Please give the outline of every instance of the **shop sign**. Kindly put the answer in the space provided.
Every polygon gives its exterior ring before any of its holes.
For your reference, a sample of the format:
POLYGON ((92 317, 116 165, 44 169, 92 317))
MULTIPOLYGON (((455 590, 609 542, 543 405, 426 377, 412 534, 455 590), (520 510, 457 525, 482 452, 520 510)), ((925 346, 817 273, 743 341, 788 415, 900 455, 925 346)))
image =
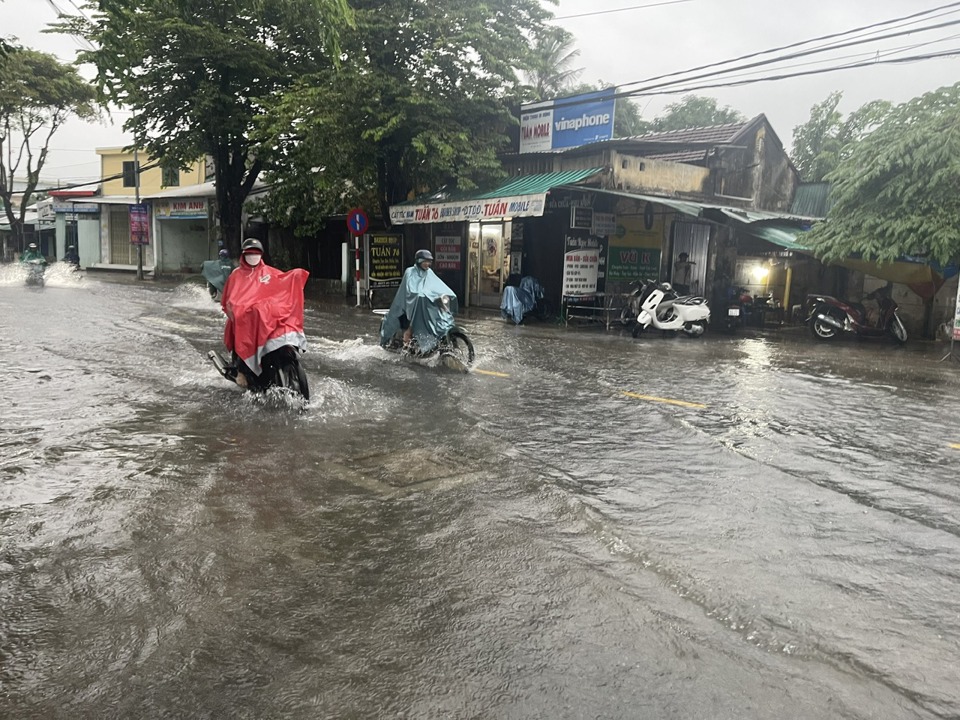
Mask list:
POLYGON ((559 149, 576 147, 612 138, 615 108, 612 88, 549 101, 522 105, 520 116, 520 134, 519 153, 541 152, 559 149))
POLYGON ((610 246, 609 251, 609 256, 607 276, 609 280, 617 282, 659 277, 661 256, 661 251, 656 249, 620 246, 610 246))
POLYGON ((412 206, 408 205, 392 206, 389 211, 391 224, 417 224, 443 222, 475 222, 517 217, 539 217, 543 215, 547 195, 543 194, 525 195, 456 202, 434 203, 412 206))
POLYGON ((591 296, 597 293, 599 273, 600 252, 599 248, 585 248, 566 252, 564 256, 564 274, 562 288, 562 295, 566 297, 578 297, 591 296))
POLYGON ((181 219, 208 219, 207 199, 203 198, 188 198, 190 199, 166 200, 159 200, 155 202, 155 214, 158 218, 181 219))
POLYGON ((570 208, 570 228, 575 229, 591 229, 593 225, 593 210, 590 208, 578 207, 574 206, 570 208))
POLYGON ((459 236, 437 236, 435 240, 436 248, 434 267, 438 270, 452 270, 457 271, 461 270, 462 264, 461 239, 459 236))
POLYGON ((370 287, 381 288, 398 287, 403 275, 402 248, 402 235, 371 234, 369 241, 369 252, 370 260, 369 277, 370 287))
POLYGON ((149 212, 147 204, 133 204, 129 206, 129 221, 131 244, 136 245, 148 245, 150 240, 149 233, 149 212))
POLYGON ((605 237, 616 234, 617 229, 616 218, 615 214, 599 212, 594 211, 592 221, 591 233, 596 236, 605 237))
POLYGON ((100 205, 93 203, 86 203, 60 202, 54 201, 52 210, 56 213, 69 213, 77 214, 81 213, 88 214, 95 214, 100 212, 100 205))

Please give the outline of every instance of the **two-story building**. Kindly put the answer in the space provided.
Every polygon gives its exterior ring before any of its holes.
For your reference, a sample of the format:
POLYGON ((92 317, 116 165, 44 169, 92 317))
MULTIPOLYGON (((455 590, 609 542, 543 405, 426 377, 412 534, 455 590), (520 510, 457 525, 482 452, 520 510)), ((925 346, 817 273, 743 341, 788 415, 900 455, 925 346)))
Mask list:
POLYGON ((156 199, 164 194, 204 185, 207 177, 207 168, 205 162, 197 162, 184 172, 173 164, 166 164, 141 151, 137 153, 122 147, 96 149, 101 165, 101 186, 99 195, 65 197, 56 210, 77 223, 76 239, 82 267, 136 271, 139 251, 131 232, 131 214, 138 238, 144 241, 142 258, 144 271, 177 272, 183 266, 199 268, 200 261, 210 258, 210 203, 205 200, 202 214, 193 207, 188 218, 194 224, 188 228, 191 238, 182 248, 174 237, 166 254, 155 221, 157 210, 167 206, 156 199), (136 205, 144 207, 139 213, 136 205))
POLYGON ((403 234, 406 259, 420 246, 442 252, 435 268, 468 305, 496 307, 509 275, 536 275, 553 303, 623 293, 630 281, 649 277, 671 280, 675 257, 684 251, 694 264, 691 291, 710 297, 736 282, 735 274, 747 266, 737 255, 737 239, 768 223, 803 223, 789 211, 799 176, 764 114, 745 122, 595 142, 577 147, 512 154, 503 158, 503 165, 514 178, 489 192, 455 196, 441 193, 391 206, 390 219, 396 233, 403 234))

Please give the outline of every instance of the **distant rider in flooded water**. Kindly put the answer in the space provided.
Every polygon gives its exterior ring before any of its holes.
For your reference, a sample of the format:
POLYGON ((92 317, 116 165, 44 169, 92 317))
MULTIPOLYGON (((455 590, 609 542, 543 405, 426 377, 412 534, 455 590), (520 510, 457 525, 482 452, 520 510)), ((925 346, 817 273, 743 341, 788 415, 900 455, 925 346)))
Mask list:
POLYGON ((35 261, 42 261, 45 265, 46 260, 40 252, 36 243, 30 243, 22 255, 20 261, 23 263, 29 263, 35 261))

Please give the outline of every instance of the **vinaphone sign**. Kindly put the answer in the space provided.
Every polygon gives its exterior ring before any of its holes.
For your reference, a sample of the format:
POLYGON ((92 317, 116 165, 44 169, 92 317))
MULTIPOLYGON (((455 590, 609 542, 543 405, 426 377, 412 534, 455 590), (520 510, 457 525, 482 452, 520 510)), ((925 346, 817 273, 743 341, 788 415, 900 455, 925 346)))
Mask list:
POLYGON ((611 89, 538 103, 521 105, 521 117, 519 153, 541 152, 575 147, 603 140, 613 139, 615 100, 613 96, 615 89, 611 89))

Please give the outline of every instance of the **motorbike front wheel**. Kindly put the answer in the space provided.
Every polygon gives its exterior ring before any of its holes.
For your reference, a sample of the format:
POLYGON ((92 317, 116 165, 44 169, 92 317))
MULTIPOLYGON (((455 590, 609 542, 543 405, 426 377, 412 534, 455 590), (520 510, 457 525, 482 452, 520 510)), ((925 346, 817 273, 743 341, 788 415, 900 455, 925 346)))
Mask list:
POLYGON ((475 350, 472 343, 465 333, 458 330, 454 330, 449 333, 447 337, 447 341, 451 350, 458 354, 462 354, 461 347, 466 349, 467 357, 466 366, 472 365, 475 359, 475 350))
POLYGON ((629 326, 636 321, 638 313, 634 311, 633 307, 628 304, 621 309, 619 320, 620 324, 625 327, 629 326))

